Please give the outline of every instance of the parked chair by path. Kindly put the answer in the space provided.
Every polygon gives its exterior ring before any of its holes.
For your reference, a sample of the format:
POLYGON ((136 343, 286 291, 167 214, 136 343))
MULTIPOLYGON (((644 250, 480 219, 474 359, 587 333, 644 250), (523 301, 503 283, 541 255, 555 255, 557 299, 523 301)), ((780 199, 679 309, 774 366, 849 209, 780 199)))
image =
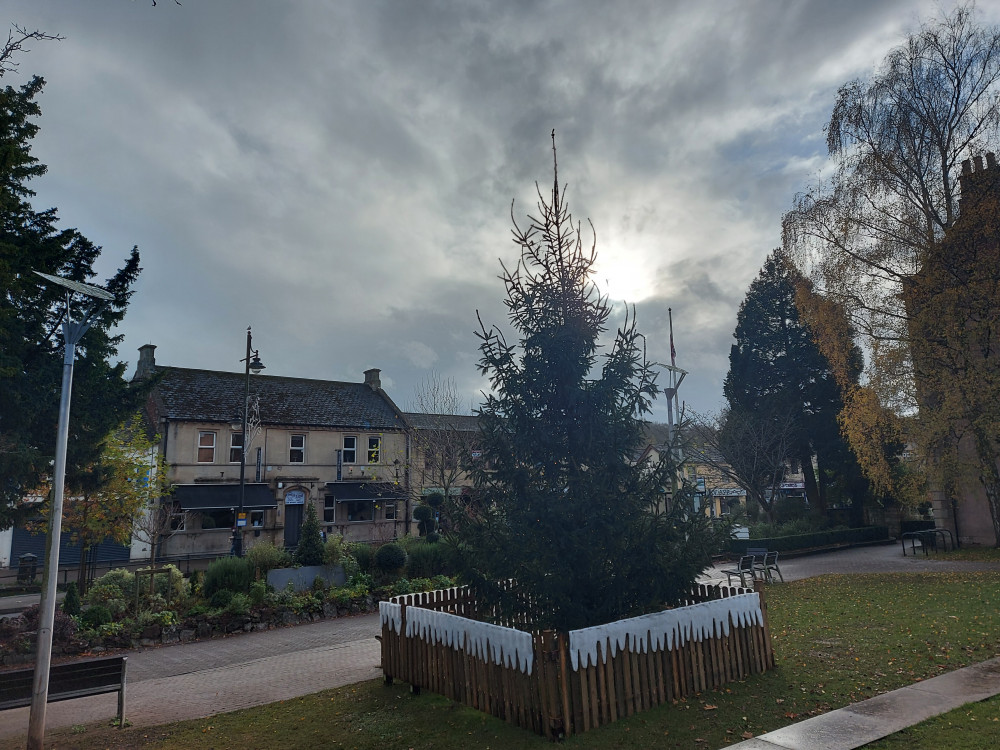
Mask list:
POLYGON ((754 563, 755 559, 753 555, 745 555, 740 558, 737 568, 733 569, 724 569, 721 571, 727 575, 727 585, 731 585, 731 580, 733 576, 739 576, 743 588, 752 588, 756 578, 755 567, 754 563), (750 585, 746 584, 746 576, 750 577, 750 585))
POLYGON ((765 578, 769 583, 773 581, 772 571, 778 573, 781 582, 784 582, 783 576, 777 563, 779 553, 776 550, 771 552, 766 552, 762 563, 756 567, 762 571, 765 578))

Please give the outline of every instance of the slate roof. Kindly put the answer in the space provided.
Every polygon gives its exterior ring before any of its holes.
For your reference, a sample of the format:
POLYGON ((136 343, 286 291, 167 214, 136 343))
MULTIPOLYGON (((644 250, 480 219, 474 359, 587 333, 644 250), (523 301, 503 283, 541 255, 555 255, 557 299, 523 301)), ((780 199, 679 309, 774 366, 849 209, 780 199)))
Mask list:
POLYGON ((477 416, 417 413, 406 412, 405 416, 406 420, 416 430, 451 430, 461 432, 478 432, 479 428, 477 416))
MULTIPOLYGON (((381 430, 405 429, 405 421, 384 392, 374 390, 365 384, 263 375, 251 375, 251 396, 259 395, 260 417, 263 424, 381 430)), ((238 373, 169 367, 157 367, 164 374, 154 391, 153 400, 158 418, 190 421, 229 422, 241 415, 246 374, 238 373)))

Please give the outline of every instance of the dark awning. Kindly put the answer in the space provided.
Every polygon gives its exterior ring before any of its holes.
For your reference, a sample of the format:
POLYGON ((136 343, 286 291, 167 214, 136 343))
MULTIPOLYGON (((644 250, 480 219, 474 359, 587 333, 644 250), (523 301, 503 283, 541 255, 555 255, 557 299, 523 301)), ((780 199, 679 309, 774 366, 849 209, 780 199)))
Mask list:
MULTIPOLYGON (((178 502, 183 510, 204 510, 238 508, 241 488, 238 484, 196 484, 198 485, 186 484, 184 485, 174 485, 172 499, 178 502)), ((268 485, 263 483, 246 483, 243 506, 247 509, 255 509, 276 508, 276 501, 268 485)))
POLYGON ((403 494, 401 487, 387 482, 327 482, 326 487, 327 497, 332 497, 339 502, 354 500, 375 500, 382 499, 390 501, 401 499, 403 494))

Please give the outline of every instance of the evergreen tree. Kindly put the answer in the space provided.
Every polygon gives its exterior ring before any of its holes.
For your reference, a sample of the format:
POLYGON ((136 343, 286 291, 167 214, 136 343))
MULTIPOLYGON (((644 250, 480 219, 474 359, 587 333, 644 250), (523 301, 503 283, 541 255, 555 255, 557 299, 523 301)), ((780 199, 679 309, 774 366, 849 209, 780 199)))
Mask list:
POLYGON ((704 515, 693 512, 690 491, 677 492, 668 505, 665 494, 676 474, 668 463, 635 465, 634 458, 642 436, 641 418, 657 392, 653 365, 646 360, 642 337, 630 313, 601 358, 598 354, 598 339, 605 330, 611 307, 589 279, 596 250, 585 250, 560 191, 557 171, 549 200, 539 190, 538 217, 512 231, 522 254, 514 270, 503 268, 510 322, 520 339, 510 344, 501 329, 481 325, 481 369, 492 387, 479 411, 481 457, 471 469, 476 491, 467 515, 456 514, 456 537, 464 554, 464 577, 474 589, 482 612, 528 616, 527 626, 569 629, 598 624, 657 609, 680 598, 709 560, 708 523, 704 515), (515 577, 517 591, 506 591, 497 583, 515 577))
MULTIPOLYGON (((43 483, 53 458, 63 359, 63 345, 59 327, 65 304, 64 289, 45 283, 34 274, 35 270, 93 284, 94 264, 102 251, 74 229, 59 229, 56 208, 36 211, 29 202, 34 194, 27 184, 47 169, 31 155, 30 144, 39 127, 34 121, 41 113, 35 100, 45 83, 36 77, 20 88, 7 87, 0 91, 0 287, 5 291, 0 298, 0 528, 6 528, 24 515, 23 497, 43 483)), ((105 437, 137 408, 141 396, 125 382, 125 363, 110 364, 121 338, 109 333, 122 319, 140 269, 138 251, 134 248, 124 266, 104 285, 116 297, 97 315, 79 347, 75 366, 67 464, 67 490, 76 492, 100 486, 99 474, 93 470, 105 437)))
POLYGON ((306 510, 306 517, 302 525, 300 539, 294 554, 294 561, 304 566, 323 565, 325 550, 317 514, 313 503, 308 503, 306 510))
MULTIPOLYGON (((801 320, 796 303, 797 272, 780 250, 775 250, 767 259, 760 273, 751 285, 738 313, 734 344, 730 353, 730 369, 724 384, 724 395, 732 412, 743 414, 745 419, 760 419, 762 424, 780 414, 783 423, 791 416, 795 426, 791 442, 791 454, 802 467, 809 502, 817 512, 825 508, 827 472, 834 472, 842 479, 847 479, 852 491, 864 494, 867 488, 856 462, 842 439, 837 418, 842 409, 841 393, 831 367, 819 349, 808 326, 801 320), (814 471, 814 459, 821 470, 814 471)), ((860 351, 853 346, 846 366, 851 380, 855 383, 862 365, 860 351)), ((863 497, 858 497, 858 508, 863 497)))

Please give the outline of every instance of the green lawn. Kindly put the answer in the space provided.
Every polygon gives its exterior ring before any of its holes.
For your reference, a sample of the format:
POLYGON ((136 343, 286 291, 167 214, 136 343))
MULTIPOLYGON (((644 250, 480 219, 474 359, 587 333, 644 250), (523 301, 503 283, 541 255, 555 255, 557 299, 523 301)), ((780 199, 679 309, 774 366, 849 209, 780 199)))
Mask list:
MULTIPOLYGON (((567 740, 566 748, 716 748, 959 667, 1000 655, 1000 572, 829 576, 767 587, 766 598, 778 664, 774 671, 674 705, 666 705, 567 740)), ((324 746, 381 750, 396 748, 550 748, 547 740, 428 693, 411 697, 405 684, 386 687, 376 681, 257 708, 154 728, 132 728, 120 733, 105 727, 85 727, 50 733, 47 737, 57 748, 233 748, 241 750, 258 747, 313 748, 321 741, 324 746)), ((987 725, 989 710, 969 724, 975 727, 987 725)))
POLYGON ((938 750, 945 748, 952 750, 977 750, 1000 747, 1000 695, 982 702, 967 705, 868 745, 865 750, 938 750))

